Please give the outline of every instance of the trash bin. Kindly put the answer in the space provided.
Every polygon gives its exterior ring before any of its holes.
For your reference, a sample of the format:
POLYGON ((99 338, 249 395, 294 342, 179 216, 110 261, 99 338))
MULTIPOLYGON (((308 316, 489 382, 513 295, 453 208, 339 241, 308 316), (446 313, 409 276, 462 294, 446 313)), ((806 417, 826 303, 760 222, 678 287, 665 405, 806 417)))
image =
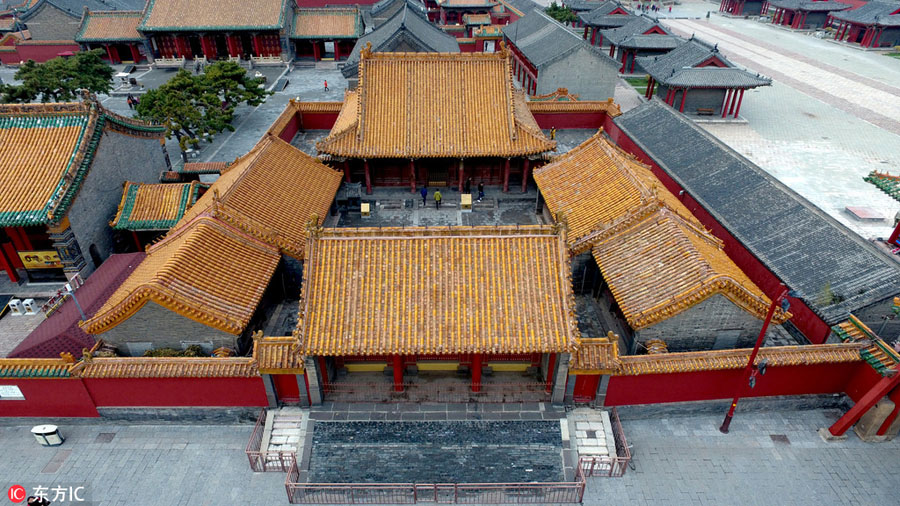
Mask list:
POLYGON ((64 443, 64 439, 60 433, 57 426, 53 425, 40 425, 32 428, 31 431, 39 443, 44 446, 58 446, 64 443))

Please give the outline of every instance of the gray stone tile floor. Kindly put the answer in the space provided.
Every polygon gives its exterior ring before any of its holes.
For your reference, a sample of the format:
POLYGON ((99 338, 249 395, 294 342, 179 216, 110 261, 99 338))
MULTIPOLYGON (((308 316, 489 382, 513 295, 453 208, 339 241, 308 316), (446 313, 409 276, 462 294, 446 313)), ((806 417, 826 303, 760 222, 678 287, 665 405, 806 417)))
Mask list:
MULTIPOLYGON (((814 431, 834 422, 839 411, 738 412, 727 436, 717 431, 722 415, 668 416, 623 420, 624 430, 635 456, 636 471, 628 470, 623 478, 589 478, 583 504, 783 504, 788 505, 895 504, 900 478, 893 467, 900 459, 900 439, 878 444, 863 443, 852 433, 845 442, 824 443, 814 431), (787 435, 788 444, 773 441, 771 435, 787 435)), ((4 491, 14 484, 21 484, 31 492, 35 486, 85 486, 89 503, 103 506, 121 504, 148 506, 201 505, 287 504, 282 473, 251 473, 244 450, 253 425, 125 425, 101 421, 58 422, 67 441, 61 448, 40 447, 28 432, 33 423, 6 419, 0 429, 3 451, 0 461, 0 486, 4 491), (41 472, 62 450, 71 451, 56 472, 41 472), (115 434, 108 443, 97 436, 115 434)))
POLYGON ((311 451, 308 460, 301 462, 301 468, 308 469, 308 481, 312 483, 443 483, 552 482, 564 480, 560 423, 556 421, 442 421, 420 422, 380 422, 366 421, 332 422, 314 422, 311 451))

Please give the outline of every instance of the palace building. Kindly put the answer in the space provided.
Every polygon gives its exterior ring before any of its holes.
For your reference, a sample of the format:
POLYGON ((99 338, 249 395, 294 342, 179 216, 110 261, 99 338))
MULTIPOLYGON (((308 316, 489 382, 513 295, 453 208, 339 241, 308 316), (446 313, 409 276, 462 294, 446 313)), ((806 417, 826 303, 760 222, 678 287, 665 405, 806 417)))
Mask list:
POLYGON ((747 71, 737 67, 719 52, 717 46, 712 46, 694 38, 682 42, 678 47, 663 55, 638 57, 637 62, 650 76, 645 96, 648 100, 655 95, 666 103, 680 112, 691 115, 717 116, 738 118, 745 91, 759 87, 771 85, 771 79, 747 71))
POLYGON ((616 77, 616 63, 601 51, 540 10, 534 10, 521 19, 503 28, 504 37, 512 54, 514 76, 528 95, 543 95, 564 87, 586 100, 605 100, 614 96, 616 77))
POLYGON ((74 39, 86 50, 102 49, 109 64, 117 64, 125 62, 137 63, 147 59, 143 36, 137 29, 143 15, 143 11, 89 11, 85 8, 80 27, 74 39))
POLYGON ((223 346, 239 350, 249 348, 249 333, 244 333, 251 321, 261 325, 267 320, 259 308, 283 295, 284 288, 299 290, 300 262, 304 258, 306 221, 325 216, 340 182, 341 175, 278 138, 267 135, 248 153, 229 166, 218 179, 181 218, 163 239, 149 247, 142 262, 93 315, 82 325, 85 330, 131 355, 139 355, 150 348, 167 347, 183 348, 185 342, 201 345, 207 352, 223 346), (165 333, 147 333, 148 329, 167 329, 165 333), (277 271, 278 283, 270 283, 277 271))
POLYGON ((467 176, 489 185, 501 184, 506 192, 510 184, 520 183, 523 187, 530 177, 531 164, 556 147, 541 131, 526 104, 524 93, 514 89, 510 61, 506 51, 491 53, 374 53, 367 47, 360 52, 358 89, 346 93, 340 112, 329 135, 315 145, 319 153, 344 169, 346 180, 364 183, 368 194, 374 186, 407 186, 414 192, 420 185, 461 187, 467 176))
POLYGON ((0 200, 0 265, 13 282, 25 278, 32 281, 64 280, 79 274, 85 279, 114 251, 113 233, 106 222, 115 214, 120 197, 114 189, 125 183, 125 179, 148 183, 158 181, 160 172, 167 167, 163 128, 116 115, 105 109, 92 98, 75 103, 0 105, 0 180, 4 189, 0 200))
MULTIPOLYGON (((677 199, 667 191, 647 167, 620 150, 599 132, 582 144, 535 171, 535 179, 551 215, 569 225, 568 244, 573 254, 590 252, 602 276, 594 282, 609 300, 611 311, 623 321, 624 349, 633 354, 651 340, 664 340, 669 351, 690 351, 752 346, 771 302, 725 254, 722 242, 709 233, 677 199)), ((789 316, 778 313, 776 323, 783 322, 789 316)))
POLYGON ((149 40, 154 58, 179 59, 193 59, 202 57, 208 60, 238 57, 245 60, 261 57, 280 57, 287 49, 287 35, 285 31, 288 22, 289 0, 264 0, 254 3, 250 10, 244 2, 235 0, 223 1, 204 0, 200 1, 184 0, 149 0, 138 28, 149 40))

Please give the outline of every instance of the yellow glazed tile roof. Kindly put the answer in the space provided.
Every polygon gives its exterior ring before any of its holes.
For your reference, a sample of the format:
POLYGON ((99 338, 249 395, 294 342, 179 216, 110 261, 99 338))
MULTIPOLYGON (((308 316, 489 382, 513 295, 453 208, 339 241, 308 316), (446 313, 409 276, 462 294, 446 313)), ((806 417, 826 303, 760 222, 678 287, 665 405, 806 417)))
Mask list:
POLYGON ((280 29, 284 26, 285 0, 257 0, 250 4, 241 0, 149 0, 139 30, 146 31, 197 31, 205 29, 221 30, 280 29))
POLYGON ((284 253, 302 260, 306 237, 306 223, 315 216, 320 221, 325 217, 342 179, 341 174, 275 136, 266 135, 252 150, 229 166, 210 188, 184 216, 184 224, 210 207, 218 194, 218 217, 262 240, 279 247, 284 253))
POLYGON ((209 187, 196 181, 191 183, 169 184, 153 184, 126 182, 123 192, 123 196, 116 216, 109 225, 116 229, 141 230, 166 230, 172 227, 197 200, 200 189, 209 187))
POLYGON ((581 338, 576 351, 571 354, 569 365, 570 374, 613 374, 619 369, 620 365, 618 358, 618 337, 610 331, 608 336, 603 338, 581 338))
POLYGON ((85 378, 167 378, 250 377, 260 376, 254 359, 245 357, 209 358, 175 357, 171 358, 155 357, 133 357, 99 358, 88 357, 71 368, 73 375, 85 378))
POLYGON ((301 373, 304 367, 302 357, 296 350, 296 339, 291 336, 277 337, 270 337, 254 338, 253 358, 257 361, 260 373, 269 374, 301 373))
POLYGON ((24 106, 0 105, 0 189, 0 220, 4 225, 35 224, 46 221, 51 199, 66 185, 64 176, 72 174, 77 168, 76 152, 92 131, 96 115, 90 114, 89 109, 81 104, 29 104, 24 106))
MULTIPOLYGON (((716 294, 724 295, 739 307, 761 319, 765 317, 770 301, 762 292, 726 255, 719 240, 697 224, 688 222, 665 207, 616 232, 594 244, 593 255, 629 325, 636 330, 649 326, 671 317, 716 294)), ((774 322, 783 323, 786 315, 777 309, 774 322)))
POLYGON ((0 378, 53 378, 70 377, 69 370, 73 363, 62 358, 50 359, 20 358, 0 358, 0 378))
POLYGON ((296 11, 293 30, 291 38, 357 38, 361 35, 362 29, 361 18, 359 12, 356 8, 303 8, 296 11))
POLYGON ((491 227, 319 229, 312 235, 305 267, 299 320, 295 335, 301 355, 351 355, 437 353, 506 353, 557 352, 572 349, 578 340, 568 253, 560 236, 547 226, 524 226, 516 227, 491 227))
POLYGON ((83 19, 81 27, 74 40, 79 42, 102 41, 140 41, 144 39, 136 29, 143 15, 142 11, 93 11, 86 14, 83 19))
POLYGON ((319 152, 335 156, 365 158, 486 157, 520 156, 546 152, 555 148, 555 142, 546 138, 538 127, 526 104, 524 94, 514 89, 507 49, 495 53, 373 53, 366 47, 360 53, 358 90, 346 94, 343 109, 329 135, 316 145, 319 152))
POLYGON ((650 170, 638 166, 621 154, 599 131, 590 139, 534 172, 534 177, 552 214, 565 219, 568 229, 568 242, 572 247, 598 227, 611 224, 656 201, 656 192, 646 183, 647 179, 639 177, 639 172, 650 170))
MULTIPOLYGON (((620 367, 616 374, 623 375, 658 374, 731 369, 739 369, 746 366, 752 349, 717 350, 693 352, 619 356, 620 367)), ((757 356, 756 364, 765 359, 770 367, 850 362, 861 361, 860 352, 862 344, 853 343, 849 344, 832 344, 768 347, 761 348, 757 356)))
POLYGON ((97 334, 104 332, 124 321, 149 302, 153 302, 181 315, 209 326, 233 334, 240 334, 248 323, 281 258, 277 249, 204 213, 172 231, 161 241, 148 248, 146 258, 116 290, 91 319, 81 325, 88 333, 97 334))
MULTIPOLYGON (((611 100, 605 101, 572 101, 565 98, 565 96, 556 95, 560 90, 552 94, 545 95, 543 100, 535 100, 534 97, 527 103, 530 111, 534 114, 543 113, 582 113, 601 112, 610 117, 615 117, 621 115, 620 106, 611 100)), ((568 95, 567 90, 563 89, 569 97, 574 95, 568 95)))

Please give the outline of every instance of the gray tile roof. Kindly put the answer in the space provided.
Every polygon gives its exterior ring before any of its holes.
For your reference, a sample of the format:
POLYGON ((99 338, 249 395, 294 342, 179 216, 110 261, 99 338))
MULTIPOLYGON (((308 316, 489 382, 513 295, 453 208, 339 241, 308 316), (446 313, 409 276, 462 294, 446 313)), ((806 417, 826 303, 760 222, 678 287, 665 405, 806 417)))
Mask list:
POLYGON ((585 25, 603 29, 615 28, 623 26, 633 20, 636 16, 630 14, 626 15, 617 14, 613 15, 601 14, 593 15, 594 10, 589 12, 578 14, 578 16, 585 25))
POLYGON ((632 35, 643 34, 655 26, 659 27, 667 34, 672 33, 667 30, 655 20, 644 15, 636 16, 630 21, 621 27, 603 30, 601 30, 604 39, 615 45, 619 45, 624 40, 632 35))
POLYGON ((543 7, 538 4, 532 0, 501 0, 505 3, 510 5, 516 9, 526 14, 533 10, 538 9, 543 10, 543 7))
POLYGON ((620 47, 632 49, 673 49, 681 45, 684 40, 680 37, 675 35, 668 35, 650 34, 648 35, 640 34, 628 36, 617 45, 620 47))
POLYGON ((615 9, 616 5, 611 7, 606 4, 615 4, 618 2, 609 1, 587 0, 565 0, 561 3, 573 10, 573 11, 578 12, 591 11, 597 9, 609 9, 605 12, 610 12, 615 9))
POLYGON ((50 3, 71 14, 81 17, 84 7, 88 7, 89 10, 94 11, 125 10, 143 10, 147 0, 46 0, 50 3))
POLYGON ((825 12, 845 10, 853 7, 848 4, 830 0, 770 0, 770 5, 776 7, 795 11, 800 10, 814 12, 825 12))
POLYGON ((856 9, 847 11, 837 12, 832 15, 836 19, 867 25, 876 24, 882 26, 900 26, 900 14, 891 15, 891 13, 900 10, 900 3, 894 2, 888 2, 875 0, 867 3, 856 9))
POLYGON ((342 74, 347 78, 356 77, 358 73, 359 55, 360 51, 367 43, 371 42, 373 51, 377 52, 393 50, 398 42, 403 41, 418 48, 422 52, 459 52, 459 46, 455 37, 444 32, 432 24, 414 7, 407 4, 391 18, 371 32, 358 39, 342 70, 342 74))
POLYGON ((771 79, 741 69, 729 67, 724 68, 718 67, 704 67, 702 68, 690 68, 678 70, 673 75, 659 81, 669 86, 692 88, 740 88, 745 89, 771 85, 771 79))
POLYGON ((659 82, 663 82, 667 78, 673 76, 677 71, 694 66, 710 58, 715 56, 729 67, 735 66, 719 52, 716 46, 711 46, 695 38, 685 40, 676 48, 663 55, 639 57, 636 62, 659 82))
POLYGON ((553 60, 586 43, 582 38, 571 31, 539 10, 535 10, 511 24, 503 27, 503 33, 536 68, 553 60))
POLYGON ((615 124, 741 243, 791 289, 798 290, 807 304, 829 325, 845 320, 851 312, 900 294, 900 265, 776 179, 682 115, 655 99, 614 119, 615 124), (840 302, 822 300, 827 284, 840 302))

